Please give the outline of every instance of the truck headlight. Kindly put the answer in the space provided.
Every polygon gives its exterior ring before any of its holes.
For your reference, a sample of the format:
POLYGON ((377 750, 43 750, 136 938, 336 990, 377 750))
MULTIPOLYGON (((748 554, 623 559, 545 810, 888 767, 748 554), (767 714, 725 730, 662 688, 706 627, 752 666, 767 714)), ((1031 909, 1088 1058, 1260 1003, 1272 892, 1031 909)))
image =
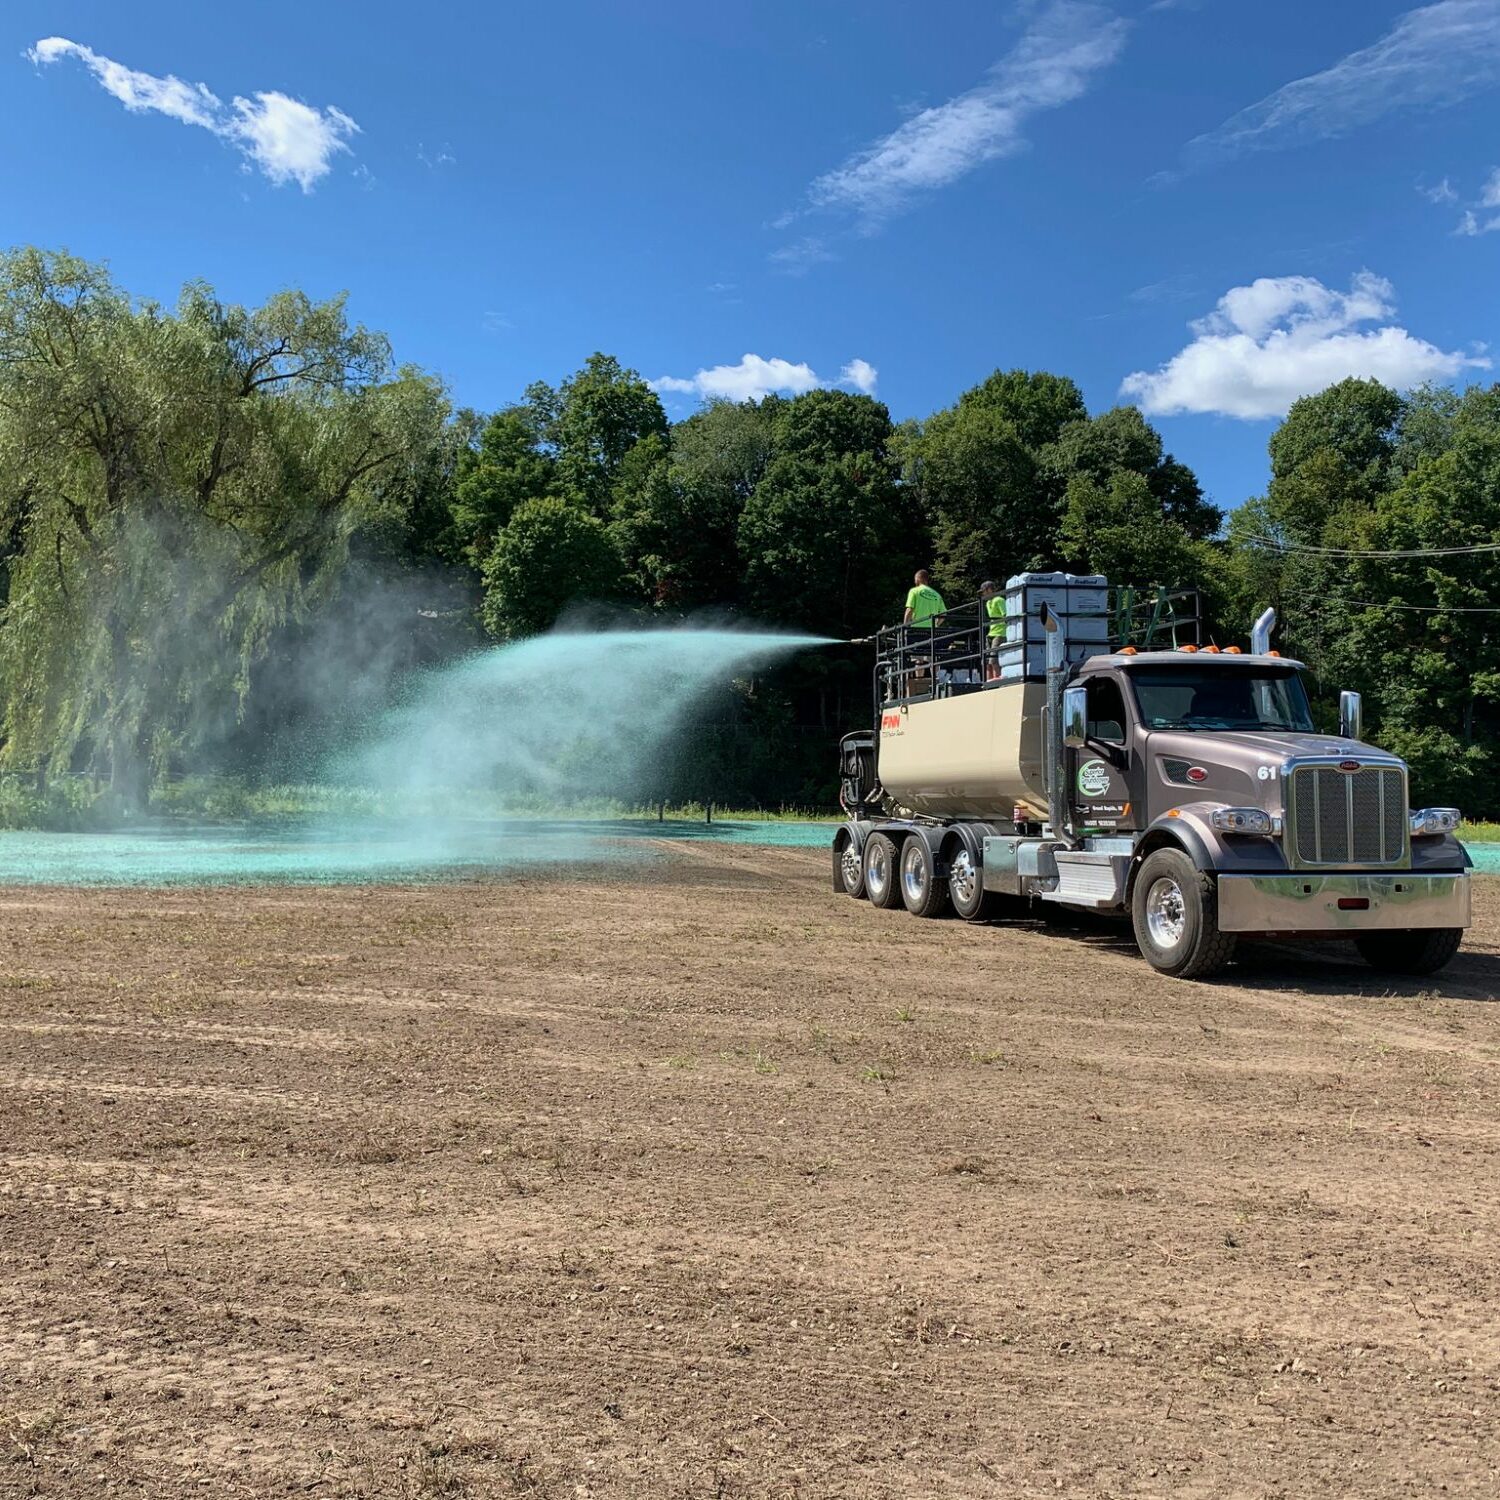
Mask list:
POLYGON ((1251 807, 1216 808, 1210 815, 1211 826, 1217 831, 1234 834, 1251 835, 1270 835, 1273 831, 1273 821, 1271 815, 1263 809, 1251 807))
POLYGON ((1455 808, 1426 808, 1410 812, 1410 830, 1413 837, 1437 836, 1454 832, 1458 827, 1461 820, 1461 811, 1455 808))

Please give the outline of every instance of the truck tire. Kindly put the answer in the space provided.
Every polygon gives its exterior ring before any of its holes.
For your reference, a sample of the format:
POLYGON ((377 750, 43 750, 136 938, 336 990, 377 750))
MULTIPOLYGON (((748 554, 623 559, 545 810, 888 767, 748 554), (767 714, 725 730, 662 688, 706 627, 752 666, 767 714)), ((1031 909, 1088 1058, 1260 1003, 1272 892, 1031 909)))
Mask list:
POLYGON ((853 834, 843 829, 836 837, 834 852, 835 871, 839 886, 848 896, 858 899, 865 896, 865 878, 862 853, 853 834))
POLYGON ((1178 978, 1202 978, 1218 972, 1233 957, 1236 935, 1220 933, 1217 924, 1217 890, 1212 878, 1201 873, 1181 849, 1162 848, 1148 855, 1137 874, 1131 900, 1134 933, 1141 953, 1156 971, 1178 978))
POLYGON ((906 839, 900 858, 900 895, 908 911, 919 917, 940 917, 947 911, 949 902, 948 882, 936 875, 936 861, 925 839, 919 836, 911 836, 906 839))
POLYGON ((983 921, 990 915, 994 904, 982 884, 982 869, 962 839, 953 839, 947 850, 949 871, 948 892, 955 914, 967 921, 983 921))
POLYGON ((862 864, 865 892, 872 905, 878 908, 891 909, 900 904, 897 848, 888 836, 876 832, 865 841, 862 864))
POLYGON ((1463 929, 1430 929, 1371 932, 1355 939, 1355 946, 1366 963, 1383 972, 1416 976, 1431 974, 1445 966, 1457 953, 1463 937, 1463 929))

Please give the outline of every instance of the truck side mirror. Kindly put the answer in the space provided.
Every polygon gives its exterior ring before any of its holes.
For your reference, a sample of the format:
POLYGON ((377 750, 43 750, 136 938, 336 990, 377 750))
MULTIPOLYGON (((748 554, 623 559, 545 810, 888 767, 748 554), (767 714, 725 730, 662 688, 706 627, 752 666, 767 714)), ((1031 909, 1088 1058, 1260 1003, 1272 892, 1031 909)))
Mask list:
POLYGON ((1362 738, 1362 700, 1359 692, 1346 690, 1340 693, 1339 714, 1340 728, 1339 732, 1342 737, 1358 740, 1362 738))
POLYGON ((1069 748, 1083 748, 1087 743, 1087 688, 1081 685, 1065 688, 1063 695, 1062 718, 1062 736, 1064 745, 1069 748))

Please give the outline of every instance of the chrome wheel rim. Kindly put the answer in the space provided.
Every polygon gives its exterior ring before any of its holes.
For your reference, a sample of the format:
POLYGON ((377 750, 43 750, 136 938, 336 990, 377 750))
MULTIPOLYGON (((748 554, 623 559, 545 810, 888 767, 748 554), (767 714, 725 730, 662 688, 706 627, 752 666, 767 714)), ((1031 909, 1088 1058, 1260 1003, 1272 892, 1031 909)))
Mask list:
POLYGON ((1154 881, 1147 895, 1146 906, 1146 926, 1154 943, 1162 949, 1173 949, 1181 943, 1186 929, 1186 905, 1182 890, 1177 881, 1170 877, 1162 877, 1154 881))
POLYGON ((860 853, 851 841, 844 846, 841 856, 840 867, 846 889, 853 890, 857 888, 861 879, 862 865, 860 853))
POLYGON ((906 894, 915 902, 919 902, 925 894, 926 882, 926 873, 920 857, 913 856, 902 859, 902 878, 906 894))
POLYGON ((967 849, 960 849, 950 864, 949 875, 949 883, 954 899, 962 906, 969 906, 973 902, 977 889, 977 872, 967 849))
POLYGON ((883 847, 878 846, 869 851, 865 864, 865 877, 868 890, 876 896, 882 895, 889 884, 889 856, 883 847))

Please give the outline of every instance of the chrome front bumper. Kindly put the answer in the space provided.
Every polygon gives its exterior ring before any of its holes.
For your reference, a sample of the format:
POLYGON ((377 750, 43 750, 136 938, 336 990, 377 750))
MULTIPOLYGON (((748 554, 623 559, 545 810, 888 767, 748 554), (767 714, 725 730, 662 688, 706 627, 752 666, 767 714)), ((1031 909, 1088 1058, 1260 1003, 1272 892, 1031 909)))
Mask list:
POLYGON ((1406 872, 1375 874, 1335 874, 1219 875, 1218 880, 1218 925, 1221 931, 1273 933, 1358 933, 1363 931, 1468 927, 1471 921, 1470 882, 1467 871, 1448 874, 1417 874, 1406 872))

